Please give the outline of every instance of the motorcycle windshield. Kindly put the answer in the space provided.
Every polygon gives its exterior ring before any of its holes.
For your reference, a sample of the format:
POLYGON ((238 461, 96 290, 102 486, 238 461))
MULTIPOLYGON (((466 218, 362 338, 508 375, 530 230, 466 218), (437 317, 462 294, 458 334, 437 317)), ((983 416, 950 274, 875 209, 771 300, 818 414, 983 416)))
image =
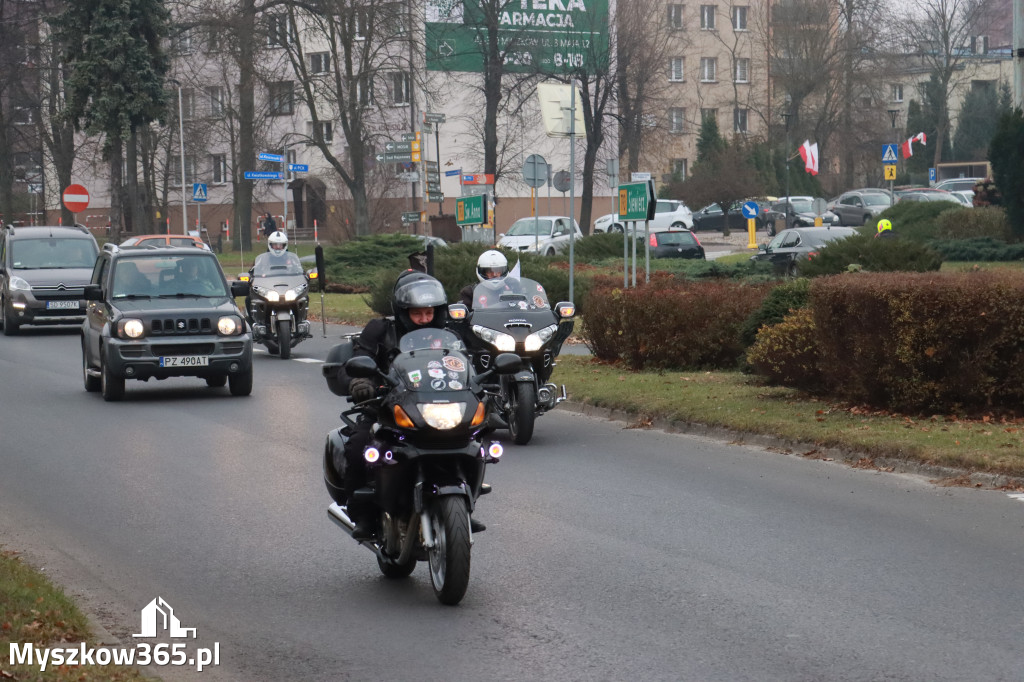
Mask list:
POLYGON ((397 373, 407 388, 414 391, 460 391, 465 389, 468 383, 469 363, 463 352, 464 347, 460 338, 450 331, 430 328, 413 331, 403 336, 399 342, 400 355, 396 357, 392 364, 392 371, 397 373))
POLYGON ((302 264, 296 254, 289 252, 282 254, 263 253, 255 260, 253 271, 253 277, 304 276, 302 264))
POLYGON ((537 310, 546 310, 551 308, 547 295, 542 285, 531 279, 506 277, 501 279, 482 282, 475 287, 473 295, 473 310, 487 309, 520 310, 526 311, 537 310))

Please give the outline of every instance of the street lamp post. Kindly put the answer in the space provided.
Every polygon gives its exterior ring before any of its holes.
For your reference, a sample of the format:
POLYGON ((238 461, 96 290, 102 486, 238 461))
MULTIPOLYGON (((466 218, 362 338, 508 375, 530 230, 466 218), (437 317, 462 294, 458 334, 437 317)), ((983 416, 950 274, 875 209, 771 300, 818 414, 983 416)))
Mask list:
MULTIPOLYGON (((900 113, 900 109, 888 109, 887 112, 889 114, 893 131, 894 140, 898 148, 899 143, 898 136, 896 132, 896 126, 898 117, 900 113)), ((894 180, 890 178, 890 205, 894 205, 895 199, 893 192, 894 180)))
POLYGON ((186 187, 185 156, 183 122, 183 103, 182 86, 180 82, 175 79, 169 79, 169 82, 173 84, 177 87, 178 97, 179 119, 180 164, 181 176, 181 191, 183 235, 188 235, 187 220, 187 202, 186 187))
POLYGON ((787 97, 787 110, 781 114, 784 122, 785 130, 785 186, 786 192, 785 227, 789 228, 790 196, 790 157, 789 153, 790 145, 790 119, 793 113, 789 110, 790 102, 788 95, 787 97))

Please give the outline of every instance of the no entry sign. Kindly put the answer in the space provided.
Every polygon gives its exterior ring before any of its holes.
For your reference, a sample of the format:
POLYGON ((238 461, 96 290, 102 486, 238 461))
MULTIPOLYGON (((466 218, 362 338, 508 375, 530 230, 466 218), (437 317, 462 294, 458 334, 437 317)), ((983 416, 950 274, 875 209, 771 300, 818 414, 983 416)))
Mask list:
POLYGON ((70 184, 64 191, 62 195, 62 199, 65 206, 73 213, 78 213, 88 208, 90 197, 87 189, 83 186, 79 184, 70 184))

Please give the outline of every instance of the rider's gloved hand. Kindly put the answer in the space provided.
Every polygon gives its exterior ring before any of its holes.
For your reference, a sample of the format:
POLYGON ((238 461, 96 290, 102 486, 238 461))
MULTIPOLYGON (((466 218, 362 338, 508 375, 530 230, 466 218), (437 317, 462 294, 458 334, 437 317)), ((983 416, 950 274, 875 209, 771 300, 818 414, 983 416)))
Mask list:
POLYGON ((370 379, 363 378, 353 379, 350 383, 349 392, 351 397, 354 402, 362 402, 374 398, 376 394, 376 388, 374 384, 370 379))

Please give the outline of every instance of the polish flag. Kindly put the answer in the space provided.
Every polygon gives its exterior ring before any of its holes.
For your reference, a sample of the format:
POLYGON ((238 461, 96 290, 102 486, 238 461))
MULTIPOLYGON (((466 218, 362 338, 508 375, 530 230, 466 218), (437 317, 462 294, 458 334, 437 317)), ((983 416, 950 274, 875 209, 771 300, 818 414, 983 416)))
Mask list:
POLYGON ((812 144, 806 139, 798 151, 805 164, 805 171, 813 175, 817 175, 819 170, 818 157, 818 147, 817 143, 812 144))
POLYGON ((909 158, 913 155, 912 146, 912 142, 919 142, 923 145, 926 145, 926 133, 921 132, 905 141, 901 146, 903 158, 909 158))

